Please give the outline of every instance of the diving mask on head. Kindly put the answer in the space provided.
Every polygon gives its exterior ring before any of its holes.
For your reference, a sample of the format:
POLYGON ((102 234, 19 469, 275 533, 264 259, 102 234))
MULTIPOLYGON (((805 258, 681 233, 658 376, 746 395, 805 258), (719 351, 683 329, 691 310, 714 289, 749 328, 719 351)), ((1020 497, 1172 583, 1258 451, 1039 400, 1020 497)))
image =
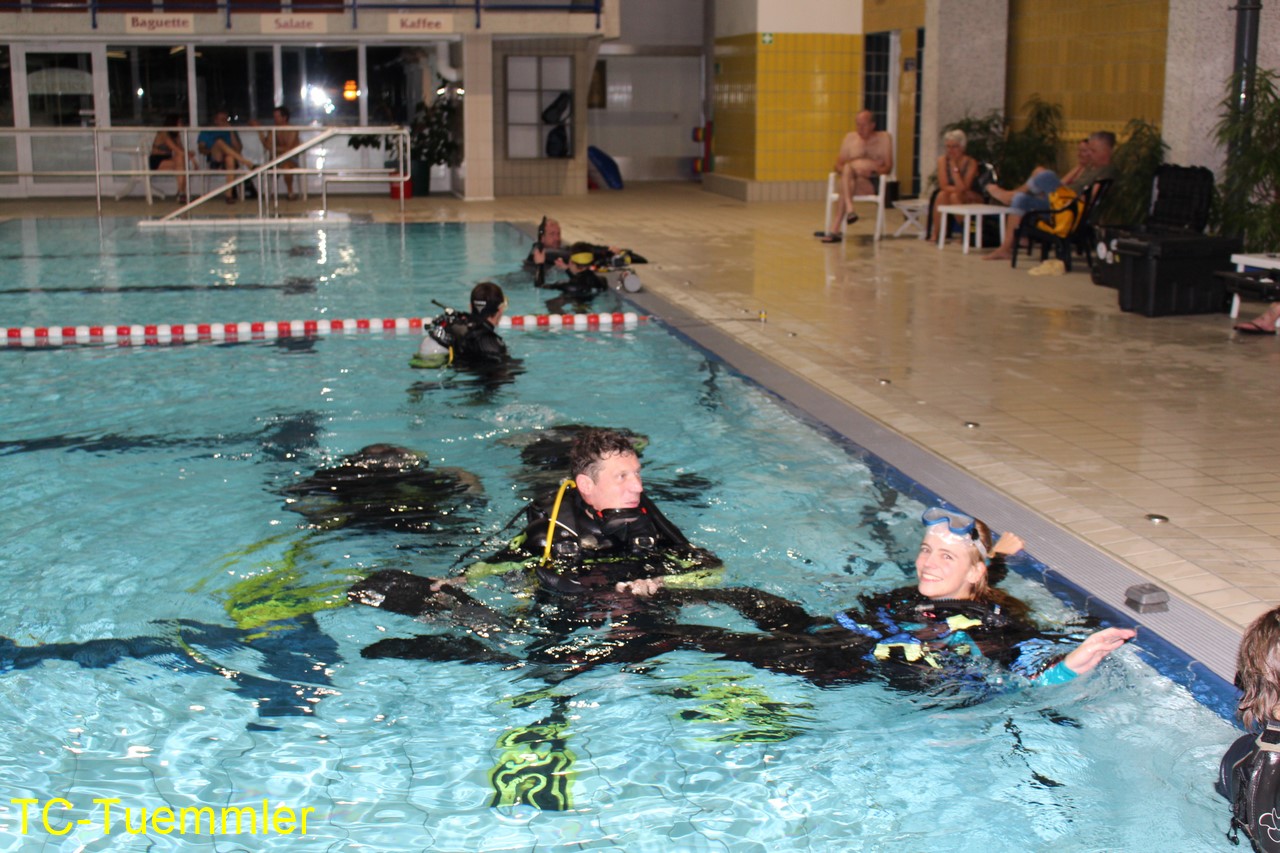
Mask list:
POLYGON ((928 534, 936 536, 948 544, 967 543, 975 546, 982 560, 987 561, 989 557, 987 550, 977 532, 974 517, 941 507, 933 507, 926 510, 921 517, 922 522, 928 529, 928 534))

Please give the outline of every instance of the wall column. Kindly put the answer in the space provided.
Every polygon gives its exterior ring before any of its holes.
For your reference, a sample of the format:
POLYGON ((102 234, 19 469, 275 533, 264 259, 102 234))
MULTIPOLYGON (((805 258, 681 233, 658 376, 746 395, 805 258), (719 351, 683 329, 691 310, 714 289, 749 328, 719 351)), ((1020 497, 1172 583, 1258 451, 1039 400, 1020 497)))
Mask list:
POLYGON ((465 176, 462 182, 462 198, 471 201, 486 201, 494 199, 494 161, 495 143, 492 39, 491 35, 469 34, 463 36, 462 53, 462 83, 465 88, 463 122, 465 176))
POLYGON ((920 153, 922 185, 926 185, 940 152, 940 134, 943 127, 968 115, 983 116, 994 110, 1003 112, 1005 108, 1009 24, 1008 0, 926 0, 920 153))

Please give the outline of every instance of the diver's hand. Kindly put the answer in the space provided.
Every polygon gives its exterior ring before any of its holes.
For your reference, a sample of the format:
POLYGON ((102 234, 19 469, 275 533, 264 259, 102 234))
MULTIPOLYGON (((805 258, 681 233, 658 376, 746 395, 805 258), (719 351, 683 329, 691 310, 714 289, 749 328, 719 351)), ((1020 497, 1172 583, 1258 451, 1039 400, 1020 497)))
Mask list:
POLYGON ((1120 628, 1107 628, 1089 635, 1084 641, 1065 657, 1064 662, 1075 674, 1084 674, 1096 667, 1105 657, 1136 636, 1136 630, 1120 628))
POLYGON ((618 592, 629 593, 638 597, 649 597, 660 591, 665 585, 661 577, 645 578, 634 581, 624 582, 618 582, 615 587, 618 592))
POLYGON ((534 263, 540 265, 546 263, 546 253, 540 244, 534 247, 531 254, 534 263))
POLYGON ((1025 548, 1025 543, 1017 534, 1005 532, 993 546, 992 551, 992 555, 1012 555, 1017 553, 1025 548))

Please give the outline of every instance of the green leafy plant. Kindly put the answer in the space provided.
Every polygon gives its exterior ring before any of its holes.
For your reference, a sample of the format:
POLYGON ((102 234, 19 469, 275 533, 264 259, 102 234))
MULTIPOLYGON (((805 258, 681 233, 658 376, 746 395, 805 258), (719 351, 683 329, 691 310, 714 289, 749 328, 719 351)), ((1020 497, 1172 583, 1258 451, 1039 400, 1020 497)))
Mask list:
POLYGON ((1222 116, 1215 129, 1215 138, 1228 152, 1223 181, 1220 185, 1217 218, 1223 233, 1243 236, 1246 252, 1280 252, 1280 73, 1272 69, 1257 69, 1245 106, 1234 96, 1244 82, 1236 75, 1230 82, 1227 97, 1221 102, 1222 116))
MULTIPOLYGON (((455 132, 458 112, 458 98, 451 94, 438 95, 430 104, 425 101, 419 103, 409 124, 409 157, 411 161, 422 162, 430 166, 441 165, 455 166, 459 164, 462 151, 455 132)), ((395 151, 394 137, 375 134, 358 134, 348 137, 348 146, 354 149, 369 147, 386 149, 389 153, 395 151)))
POLYGON ((1157 127, 1141 119, 1132 119, 1126 126, 1122 135, 1123 141, 1116 148, 1111 161, 1117 172, 1116 181, 1109 191, 1100 210, 1101 221, 1114 224, 1136 224, 1144 221, 1150 209, 1152 188, 1156 171, 1164 161, 1167 147, 1157 127))
POLYGON ((988 162, 994 165, 1003 185, 1009 187, 1019 185, 1027 179, 1037 165, 1054 165, 1057 155, 1062 121, 1062 106, 1042 100, 1039 95, 1034 95, 1022 106, 1026 116, 1021 128, 1014 130, 1008 117, 999 111, 993 111, 982 117, 967 116, 946 126, 944 130, 961 129, 967 137, 966 153, 981 162, 988 162))

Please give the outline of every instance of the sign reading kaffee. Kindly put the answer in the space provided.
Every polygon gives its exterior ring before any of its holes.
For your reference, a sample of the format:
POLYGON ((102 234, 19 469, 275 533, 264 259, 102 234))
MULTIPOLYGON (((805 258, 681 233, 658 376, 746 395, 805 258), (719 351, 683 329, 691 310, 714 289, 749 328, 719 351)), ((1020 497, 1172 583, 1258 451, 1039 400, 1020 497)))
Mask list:
POLYGON ((453 31, 453 21, 451 15, 434 15, 415 13, 391 13, 388 17, 388 32, 392 34, 419 33, 449 33, 453 31))

